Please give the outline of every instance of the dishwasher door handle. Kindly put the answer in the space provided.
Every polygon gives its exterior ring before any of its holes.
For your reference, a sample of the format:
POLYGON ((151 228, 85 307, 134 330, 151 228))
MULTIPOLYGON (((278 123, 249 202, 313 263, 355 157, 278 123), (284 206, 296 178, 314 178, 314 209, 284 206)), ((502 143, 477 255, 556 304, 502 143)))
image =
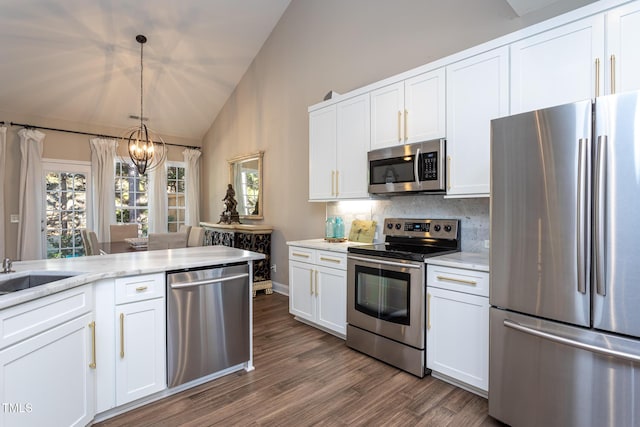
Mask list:
POLYGON ((247 272, 242 274, 236 275, 218 278, 198 281, 186 282, 181 283, 171 284, 171 289, 180 289, 185 288, 202 286, 234 280, 250 276, 247 272))

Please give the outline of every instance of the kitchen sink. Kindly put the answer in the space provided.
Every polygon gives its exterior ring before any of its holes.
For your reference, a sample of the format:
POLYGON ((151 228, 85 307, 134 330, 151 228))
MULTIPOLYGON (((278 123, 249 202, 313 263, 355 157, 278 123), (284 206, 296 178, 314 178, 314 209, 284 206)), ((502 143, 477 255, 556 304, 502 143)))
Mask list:
POLYGON ((53 282, 69 278, 75 276, 72 274, 62 274, 40 273, 30 273, 32 274, 3 280, 0 276, 0 295, 1 295, 25 289, 39 286, 53 282))

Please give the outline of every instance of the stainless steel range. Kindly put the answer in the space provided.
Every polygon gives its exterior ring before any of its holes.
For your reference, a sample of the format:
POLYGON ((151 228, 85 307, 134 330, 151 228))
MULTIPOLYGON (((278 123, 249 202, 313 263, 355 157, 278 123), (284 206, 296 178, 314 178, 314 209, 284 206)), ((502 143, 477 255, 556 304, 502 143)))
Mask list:
POLYGON ((426 307, 425 258, 460 251, 460 221, 455 219, 407 219, 387 218, 384 222, 385 243, 348 248, 347 287, 347 342, 348 346, 420 377, 425 376, 426 336, 426 307))

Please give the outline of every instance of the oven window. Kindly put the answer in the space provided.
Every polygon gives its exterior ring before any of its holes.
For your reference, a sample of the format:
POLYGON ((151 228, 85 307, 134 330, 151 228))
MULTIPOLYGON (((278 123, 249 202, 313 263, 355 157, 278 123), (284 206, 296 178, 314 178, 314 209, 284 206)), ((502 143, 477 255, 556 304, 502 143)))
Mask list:
POLYGON ((366 314, 383 320, 405 325, 410 325, 410 274, 356 265, 355 270, 356 277, 355 284, 355 309, 366 314))
POLYGON ((370 163, 370 185, 394 183, 415 182, 414 167, 414 155, 408 155, 410 156, 396 158, 372 161, 370 163))

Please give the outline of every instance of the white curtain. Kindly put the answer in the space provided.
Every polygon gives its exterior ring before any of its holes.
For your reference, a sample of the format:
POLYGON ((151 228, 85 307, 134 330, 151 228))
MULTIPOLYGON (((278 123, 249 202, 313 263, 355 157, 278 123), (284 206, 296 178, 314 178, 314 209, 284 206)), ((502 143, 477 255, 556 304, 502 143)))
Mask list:
POLYGON ((107 241, 110 239, 109 230, 110 225, 116 223, 115 202, 115 163, 116 157, 117 141, 113 139, 92 138, 90 141, 91 151, 91 162, 93 189, 93 228, 97 235, 98 241, 107 241))
POLYGON ((43 235, 44 221, 42 208, 43 204, 42 184, 42 161, 43 141, 46 135, 39 131, 31 129, 23 129, 18 132, 20 139, 21 165, 20 169, 19 206, 18 245, 18 259, 23 260, 30 260, 41 259, 43 254, 43 235))
POLYGON ((5 255, 5 226, 4 203, 4 186, 6 170, 5 164, 6 150, 6 127, 2 126, 0 128, 0 259, 4 259, 5 255))
POLYGON ((168 220, 167 215, 167 173, 165 160, 149 173, 149 231, 154 233, 167 232, 167 224, 168 220))
POLYGON ((182 153, 184 157, 185 165, 185 186, 186 200, 185 225, 199 226, 200 219, 199 212, 200 181, 199 160, 201 154, 201 150, 191 149, 185 149, 182 153))

